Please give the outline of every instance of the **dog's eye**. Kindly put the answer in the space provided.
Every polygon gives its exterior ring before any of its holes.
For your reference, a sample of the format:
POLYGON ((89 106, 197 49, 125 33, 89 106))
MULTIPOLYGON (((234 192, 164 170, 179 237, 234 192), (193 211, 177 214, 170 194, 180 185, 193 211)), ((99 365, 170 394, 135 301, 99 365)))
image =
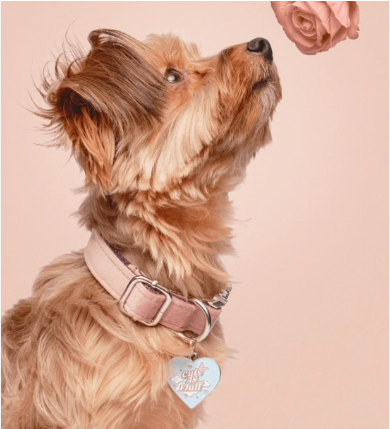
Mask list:
POLYGON ((167 82, 172 83, 177 83, 182 81, 183 80, 183 76, 181 73, 174 69, 167 69, 164 76, 167 82))

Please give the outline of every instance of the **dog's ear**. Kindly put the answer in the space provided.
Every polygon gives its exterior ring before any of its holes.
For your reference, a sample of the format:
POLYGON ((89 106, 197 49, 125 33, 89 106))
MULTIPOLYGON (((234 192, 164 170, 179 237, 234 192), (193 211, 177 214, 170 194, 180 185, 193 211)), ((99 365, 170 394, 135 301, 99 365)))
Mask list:
POLYGON ((54 127, 62 136, 61 142, 70 141, 74 155, 86 173, 86 185, 93 183, 99 186, 101 192, 109 192, 111 169, 115 155, 115 144, 140 128, 144 130, 160 119, 162 113, 165 90, 165 85, 161 75, 151 64, 152 53, 141 43, 123 33, 112 30, 97 30, 90 33, 89 38, 91 49, 87 55, 80 55, 80 49, 72 45, 72 61, 69 60, 67 55, 60 56, 56 62, 54 82, 44 78, 42 94, 49 105, 50 109, 40 109, 39 115, 49 120, 47 127, 54 127))

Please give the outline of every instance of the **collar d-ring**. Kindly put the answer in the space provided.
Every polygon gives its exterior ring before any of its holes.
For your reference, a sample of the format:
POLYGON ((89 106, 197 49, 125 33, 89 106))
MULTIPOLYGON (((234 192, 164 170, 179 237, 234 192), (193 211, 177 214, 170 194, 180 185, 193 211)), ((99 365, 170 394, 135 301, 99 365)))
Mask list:
POLYGON ((209 310, 205 304, 200 300, 196 299, 191 299, 191 301, 201 309, 205 317, 205 326, 203 331, 200 335, 193 337, 189 337, 184 334, 180 332, 177 332, 177 335, 184 340, 192 345, 194 343, 203 341, 209 334, 211 330, 212 326, 212 321, 211 316, 209 310))

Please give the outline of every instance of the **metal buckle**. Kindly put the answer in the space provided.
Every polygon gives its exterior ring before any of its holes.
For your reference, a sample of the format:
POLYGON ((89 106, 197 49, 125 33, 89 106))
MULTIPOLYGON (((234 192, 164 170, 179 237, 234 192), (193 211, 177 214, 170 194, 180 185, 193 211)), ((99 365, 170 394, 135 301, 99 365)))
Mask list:
POLYGON ((126 288, 119 301, 119 306, 121 311, 128 316, 129 316, 125 308, 125 304, 136 284, 140 282, 145 283, 157 290, 161 292, 166 298, 155 317, 151 322, 146 322, 139 320, 138 321, 148 326, 154 326, 158 324, 162 317, 165 312, 169 306, 172 300, 172 296, 170 292, 162 286, 158 284, 156 280, 152 281, 144 276, 139 275, 134 277, 129 283, 126 288))
MULTIPOLYGON (((155 317, 151 322, 145 322, 140 320, 136 320, 148 326, 154 326, 158 324, 172 301, 172 294, 165 288, 158 284, 156 280, 152 281, 144 276, 139 275, 134 277, 128 284, 119 301, 119 306, 121 311, 128 316, 130 316, 126 310, 125 305, 136 284, 140 282, 145 283, 162 293, 166 298, 155 317)), ((205 327, 203 331, 200 335, 193 337, 189 337, 180 332, 176 332, 178 336, 179 336, 187 342, 202 342, 209 334, 212 327, 212 319, 208 308, 201 300, 195 299, 189 299, 201 309, 205 317, 205 327)), ((220 295, 216 297, 210 302, 207 303, 214 308, 220 308, 227 303, 227 297, 230 293, 231 287, 229 287, 223 291, 222 291, 220 295), (218 307, 219 302, 221 302, 220 306, 218 307), (222 295, 226 292, 226 296, 222 295)))
POLYGON ((232 285, 228 285, 226 288, 217 295, 212 298, 212 300, 206 302, 210 305, 210 306, 216 309, 219 309, 226 305, 228 301, 229 296, 232 290, 232 285))
POLYGON ((193 299, 189 300, 191 301, 200 308, 203 312, 205 316, 205 321, 206 321, 204 330, 201 334, 195 337, 189 337, 184 334, 180 332, 177 332, 178 336, 179 336, 183 339, 191 344, 191 342, 200 342, 204 340, 209 334, 211 330, 212 326, 212 322, 211 315, 208 308, 207 307, 203 302, 197 299, 193 299))

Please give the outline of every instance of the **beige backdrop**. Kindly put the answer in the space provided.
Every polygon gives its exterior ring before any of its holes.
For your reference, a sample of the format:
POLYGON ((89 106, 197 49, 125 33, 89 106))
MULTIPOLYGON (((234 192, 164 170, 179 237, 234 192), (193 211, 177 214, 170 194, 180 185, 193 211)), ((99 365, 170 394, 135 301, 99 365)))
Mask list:
POLYGON ((228 363, 219 386, 207 401, 208 418, 202 428, 297 429, 387 429, 388 383, 388 101, 388 2, 359 2, 361 13, 361 34, 359 40, 343 42, 330 52, 314 56, 303 56, 287 38, 273 15, 269 2, 158 2, 12 2, 2 4, 2 102, 3 309, 7 309, 19 299, 29 295, 32 283, 39 269, 60 254, 83 247, 89 237, 72 216, 83 197, 70 191, 82 184, 82 175, 67 153, 34 145, 48 140, 34 128, 41 123, 21 106, 29 106, 28 89, 36 96, 30 77, 37 79, 51 52, 58 53, 66 30, 73 23, 69 36, 76 35, 87 46, 86 38, 89 31, 101 27, 120 29, 140 39, 151 33, 173 32, 198 43, 206 55, 261 35, 271 41, 282 81, 284 96, 273 123, 273 143, 264 149, 250 166, 246 182, 231 196, 235 203, 237 217, 236 258, 226 258, 228 269, 236 285, 229 304, 222 316, 228 344, 240 352, 228 363))

